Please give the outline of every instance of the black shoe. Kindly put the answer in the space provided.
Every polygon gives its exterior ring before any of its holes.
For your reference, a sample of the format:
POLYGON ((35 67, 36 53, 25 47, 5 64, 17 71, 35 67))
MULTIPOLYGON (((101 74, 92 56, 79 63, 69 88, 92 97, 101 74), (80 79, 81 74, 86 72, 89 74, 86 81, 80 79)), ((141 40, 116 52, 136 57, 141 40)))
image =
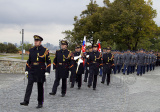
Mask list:
POLYGON ((42 108, 44 106, 41 104, 37 104, 39 105, 35 108, 42 108))
POLYGON ((106 85, 109 86, 109 84, 106 85))
POLYGON ((125 73, 122 74, 125 75, 125 73))
POLYGON ((84 80, 84 82, 87 82, 87 80, 84 80))
POLYGON ((21 102, 20 105, 28 106, 29 103, 25 101, 23 102, 21 102))
POLYGON ((101 83, 104 84, 103 80, 101 83))
POLYGON ((88 85, 89 88, 92 86, 88 85))
POLYGON ((65 97, 65 94, 62 94, 61 97, 65 97))
POLYGON ((82 87, 78 87, 79 91, 81 88, 82 87))
POLYGON ((93 90, 96 90, 96 88, 93 88, 93 90))
POLYGON ((72 84, 70 88, 74 88, 74 86, 72 84))
POLYGON ((52 92, 48 94, 52 95, 56 95, 56 93, 52 92))
POLYGON ((139 74, 136 75, 139 76, 139 74))

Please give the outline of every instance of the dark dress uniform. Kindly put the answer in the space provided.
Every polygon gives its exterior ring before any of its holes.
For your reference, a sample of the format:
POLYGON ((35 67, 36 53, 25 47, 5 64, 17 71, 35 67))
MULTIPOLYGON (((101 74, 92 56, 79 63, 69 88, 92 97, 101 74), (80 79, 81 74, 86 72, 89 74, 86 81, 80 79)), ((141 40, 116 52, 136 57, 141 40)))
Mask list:
POLYGON ((89 74, 88 85, 89 89, 92 85, 92 81, 93 83, 93 89, 95 90, 97 83, 97 77, 99 72, 99 68, 101 63, 101 55, 98 51, 94 51, 92 52, 91 52, 88 59, 89 67, 89 74))
MULTIPOLYGON (((37 82, 38 90, 38 101, 39 105, 42 105, 44 100, 43 97, 43 83, 44 83, 46 79, 45 78, 45 72, 46 72, 50 73, 51 61, 49 56, 49 52, 47 48, 46 48, 41 45, 38 47, 34 47, 29 50, 29 58, 26 64, 26 71, 28 71, 28 84, 27 86, 25 95, 24 100, 27 103, 29 103, 30 98, 32 90, 32 89, 34 82, 37 82), (46 62, 47 64, 47 65, 45 64, 46 62)), ((33 37, 36 39, 36 36, 33 37)), ((23 105, 23 103, 20 104, 23 105)))
MULTIPOLYGON (((104 54, 103 55, 103 60, 102 58, 103 66, 103 71, 102 82, 100 83, 104 83, 106 78, 106 73, 107 75, 107 79, 106 82, 107 80, 107 85, 109 85, 110 81, 110 77, 112 66, 114 62, 114 60, 113 62, 114 56, 110 53, 106 53, 104 54)), ((109 49, 110 51, 110 48, 106 48, 109 49)))
MULTIPOLYGON (((78 82, 78 87, 80 90, 80 88, 82 84, 82 75, 84 72, 84 70, 83 63, 80 64, 78 70, 76 74, 78 60, 72 60, 71 63, 71 65, 73 65, 71 69, 72 79, 71 88, 73 88, 76 80, 77 84, 78 82)), ((74 51, 73 56, 79 56, 80 54, 80 52, 75 52, 74 51)))
MULTIPOLYGON (((62 79, 62 90, 61 92, 63 97, 66 93, 67 85, 67 79, 69 75, 70 60, 72 59, 70 59, 71 53, 72 52, 66 49, 64 50, 60 49, 62 50, 57 50, 55 56, 53 63, 53 69, 56 69, 55 80, 53 85, 52 92, 51 91, 50 95, 55 95, 57 91, 57 87, 59 86, 60 79, 62 79)), ((61 43, 64 43, 62 42, 66 43, 66 41, 62 41, 61 43)))

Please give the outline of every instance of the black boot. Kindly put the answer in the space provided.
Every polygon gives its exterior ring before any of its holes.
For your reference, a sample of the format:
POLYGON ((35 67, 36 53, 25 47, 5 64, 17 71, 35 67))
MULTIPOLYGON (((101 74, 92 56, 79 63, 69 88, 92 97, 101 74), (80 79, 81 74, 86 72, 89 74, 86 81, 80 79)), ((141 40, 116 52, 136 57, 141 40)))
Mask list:
POLYGON ((52 95, 56 95, 56 93, 52 92, 48 94, 52 95))
POLYGON ((41 104, 37 104, 39 105, 35 108, 42 108, 44 106, 41 104))
POLYGON ((74 88, 73 84, 72 86, 71 84, 70 88, 74 88))
POLYGON ((102 84, 105 84, 103 83, 105 82, 101 81, 102 84))
POLYGON ((61 97, 65 97, 65 94, 62 94, 61 97))
POLYGON ((21 102, 20 105, 28 106, 29 102, 25 101, 23 102, 21 102))

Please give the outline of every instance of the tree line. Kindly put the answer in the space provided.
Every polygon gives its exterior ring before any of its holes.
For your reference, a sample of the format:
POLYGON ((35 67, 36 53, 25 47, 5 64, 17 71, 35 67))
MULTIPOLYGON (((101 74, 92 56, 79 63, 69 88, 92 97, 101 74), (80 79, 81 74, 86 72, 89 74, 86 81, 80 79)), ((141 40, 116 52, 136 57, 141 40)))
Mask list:
POLYGON ((69 49, 74 49, 75 44, 81 44, 84 37, 85 35, 86 37, 88 42, 92 44, 97 42, 98 38, 101 41, 102 47, 110 46, 114 49, 119 50, 128 50, 126 49, 134 50, 138 50, 139 48, 143 48, 147 50, 151 50, 159 51, 160 49, 160 27, 155 23, 154 19, 157 15, 156 9, 155 11, 152 6, 153 4, 152 0, 148 0, 147 2, 143 0, 114 0, 114 2, 110 2, 109 0, 104 0, 104 6, 102 7, 98 6, 98 5, 95 0, 94 2, 91 1, 88 6, 87 4, 87 9, 82 11, 79 17, 77 16, 74 17, 74 28, 71 30, 67 30, 61 33, 65 34, 65 40, 66 38, 69 42, 69 49))
MULTIPOLYGON (((0 43, 0 53, 19 53, 17 52, 22 50, 22 46, 21 46, 17 48, 14 44, 10 43, 6 44, 0 43)), ((23 46, 23 48, 27 51, 29 51, 30 48, 34 46, 32 44, 28 44, 24 43, 23 46)))

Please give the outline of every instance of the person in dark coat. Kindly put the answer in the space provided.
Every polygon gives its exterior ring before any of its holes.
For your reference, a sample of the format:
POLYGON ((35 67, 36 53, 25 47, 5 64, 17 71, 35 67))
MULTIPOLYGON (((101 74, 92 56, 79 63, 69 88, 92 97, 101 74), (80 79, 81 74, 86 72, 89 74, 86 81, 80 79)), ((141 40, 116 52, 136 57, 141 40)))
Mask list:
POLYGON ((102 61, 103 63, 103 71, 102 82, 100 83, 104 84, 105 83, 106 75, 107 73, 107 78, 106 82, 107 80, 107 85, 109 85, 110 81, 110 76, 112 67, 114 63, 113 58, 114 60, 114 57, 111 53, 111 47, 107 47, 107 53, 103 54, 102 58, 103 57, 102 61))
POLYGON ((87 62, 89 61, 87 61, 90 53, 92 52, 92 45, 90 45, 89 47, 88 45, 89 51, 90 52, 86 52, 86 69, 84 78, 84 82, 88 82, 87 81, 89 70, 89 64, 87 62))
POLYGON ((73 65, 71 69, 72 79, 71 88, 73 88, 75 83, 75 80, 78 84, 78 89, 80 89, 82 84, 82 75, 84 72, 84 68, 83 63, 80 63, 79 67, 78 64, 79 59, 74 59, 74 57, 78 56, 82 56, 80 58, 84 59, 83 58, 83 54, 81 54, 81 47, 82 46, 78 45, 75 47, 75 52, 73 54, 73 58, 71 64, 73 65), (77 67, 78 65, 78 69, 77 67))
POLYGON ((89 74, 88 85, 89 89, 92 85, 93 82, 93 90, 96 90, 97 81, 97 77, 99 72, 99 68, 101 63, 101 57, 102 57, 100 53, 98 51, 98 46, 99 45, 95 44, 93 46, 93 52, 91 52, 88 59, 89 67, 89 74))
POLYGON ((55 79, 52 90, 52 92, 48 94, 53 95, 55 95, 57 91, 57 88, 59 85, 60 80, 62 79, 62 88, 61 93, 63 98, 64 97, 66 93, 67 87, 67 79, 69 75, 69 70, 71 62, 71 59, 70 58, 72 54, 70 53, 72 52, 67 49, 68 45, 68 42, 63 40, 61 42, 61 50, 57 50, 55 56, 53 63, 53 69, 55 69, 56 70, 55 79))
POLYGON ((51 66, 51 61, 49 56, 49 52, 47 48, 46 48, 41 45, 41 41, 43 41, 43 38, 37 35, 35 35, 34 38, 35 42, 35 46, 29 50, 29 58, 26 64, 26 70, 25 74, 28 75, 28 82, 24 99, 24 102, 23 102, 19 104, 27 106, 29 103, 30 98, 32 91, 32 89, 34 82, 37 82, 38 90, 38 104, 37 108, 41 108, 43 105, 43 100, 44 102, 43 96, 44 92, 43 94, 43 83, 44 83, 46 79, 45 80, 45 76, 49 75, 51 66))

